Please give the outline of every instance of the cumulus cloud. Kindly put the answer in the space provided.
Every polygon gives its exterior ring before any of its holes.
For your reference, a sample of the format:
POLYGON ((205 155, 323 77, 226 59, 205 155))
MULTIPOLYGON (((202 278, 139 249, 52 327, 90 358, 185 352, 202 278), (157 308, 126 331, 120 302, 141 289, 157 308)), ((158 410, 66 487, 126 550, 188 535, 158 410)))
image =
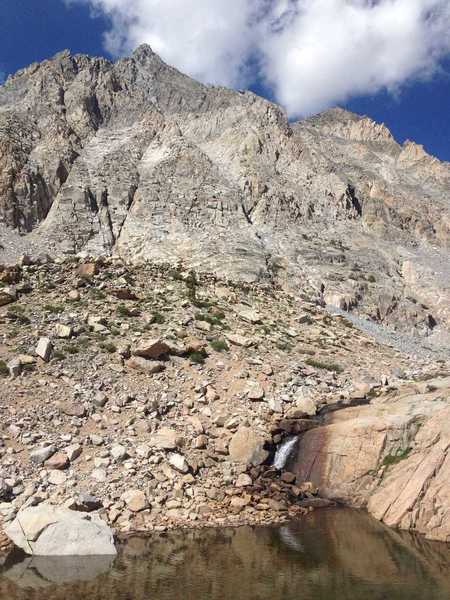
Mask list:
POLYGON ((428 77, 434 74, 442 57, 450 51, 450 5, 448 0, 305 0, 292 2, 282 18, 283 22, 280 27, 276 21, 268 24, 265 47, 264 75, 275 90, 277 98, 291 114, 306 114, 320 110, 337 101, 343 101, 354 95, 374 93, 384 88, 392 91, 413 78, 428 77))
POLYGON ((284 105, 291 116, 307 115, 357 95, 374 93, 382 89, 396 91, 409 81, 433 76, 439 69, 443 58, 450 54, 450 0, 65 0, 89 3, 93 10, 105 12, 111 19, 112 27, 105 37, 105 48, 114 55, 125 54, 141 43, 147 43, 168 62, 183 71, 205 82, 236 86, 248 85, 252 78, 261 80, 271 88, 276 99, 284 105))

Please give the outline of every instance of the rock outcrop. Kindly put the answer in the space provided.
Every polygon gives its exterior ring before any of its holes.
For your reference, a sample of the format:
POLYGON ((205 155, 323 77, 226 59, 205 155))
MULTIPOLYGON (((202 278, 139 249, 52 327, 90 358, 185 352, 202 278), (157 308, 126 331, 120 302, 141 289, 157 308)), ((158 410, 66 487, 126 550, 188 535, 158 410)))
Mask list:
POLYGON ((114 544, 113 533, 106 523, 97 515, 91 515, 45 504, 40 504, 39 506, 26 508, 20 511, 13 522, 6 529, 7 534, 13 542, 27 554, 38 556, 87 556, 116 555, 116 550, 114 544))
POLYGON ((302 436, 291 468, 297 473, 297 481, 311 481, 318 486, 321 495, 355 506, 366 506, 371 514, 389 526, 416 531, 433 540, 450 541, 450 377, 402 387, 398 391, 380 396, 365 406, 343 409, 328 416, 324 425, 307 432, 302 436))
POLYGON ((399 146, 385 126, 338 108, 292 125, 279 107, 251 93, 202 85, 165 64, 148 46, 140 46, 131 57, 114 62, 66 52, 17 72, 0 89, 0 260, 9 261, 23 252, 114 254, 134 263, 148 260, 178 263, 239 280, 275 282, 346 310, 355 310, 382 323, 427 337, 427 343, 450 347, 449 324, 450 169, 411 141, 399 146))

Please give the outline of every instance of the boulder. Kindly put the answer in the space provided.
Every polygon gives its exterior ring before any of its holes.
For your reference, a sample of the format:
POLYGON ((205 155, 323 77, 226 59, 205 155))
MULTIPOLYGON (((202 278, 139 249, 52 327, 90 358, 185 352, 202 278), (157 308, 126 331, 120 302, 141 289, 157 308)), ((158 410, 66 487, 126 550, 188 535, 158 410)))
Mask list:
POLYGON ((56 453, 56 448, 53 446, 45 446, 45 447, 33 449, 30 453, 30 461, 37 465, 41 465, 52 456, 56 453))
POLYGON ((90 279, 95 276, 98 272, 98 267, 96 263, 92 262, 90 263, 86 263, 79 265, 78 270, 77 268, 78 274, 79 276, 85 279, 90 279))
POLYGON ((145 360, 147 359, 137 356, 133 356, 126 362, 126 366, 132 369, 140 372, 146 374, 154 374, 159 373, 165 369, 164 363, 157 361, 145 360))
POLYGON ((135 512, 139 512, 148 508, 149 508, 149 503, 147 499, 146 494, 141 490, 132 490, 134 489, 126 491, 121 498, 125 503, 130 511, 135 512))
POLYGON ((72 511, 66 508, 53 506, 45 503, 34 507, 30 507, 20 511, 13 522, 5 528, 5 532, 12 541, 27 554, 39 556, 83 556, 116 555, 112 531, 99 516, 72 511))
POLYGON ((260 314, 255 310, 248 307, 242 306, 243 307, 238 307, 237 312, 238 316, 244 320, 252 324, 256 324, 261 323, 262 318, 260 314))
POLYGON ((41 358, 46 362, 49 361, 52 353, 53 347, 52 343, 50 339, 46 337, 43 337, 39 339, 35 352, 41 358))
POLYGON ((248 348, 252 345, 252 340, 249 339, 239 334, 226 334, 226 337, 228 341, 234 345, 235 345, 248 348))
POLYGON ((164 449, 171 450, 177 448, 178 445, 181 445, 181 440, 180 436, 177 431, 168 427, 163 427, 158 430, 158 432, 152 437, 151 441, 152 445, 160 449, 164 449))
POLYGON ((185 474, 189 472, 189 466, 187 462, 185 457, 183 455, 176 453, 174 453, 169 456, 169 461, 170 465, 178 471, 185 474))
POLYGON ((162 356, 166 355, 170 353, 170 345, 163 340, 159 338, 153 338, 151 339, 143 340, 131 351, 134 356, 150 359, 158 359, 162 356))
POLYGON ((0 289, 0 306, 4 306, 11 303, 16 301, 17 299, 17 295, 15 291, 11 288, 4 288, 0 289))
POLYGON ((266 440, 264 437, 252 429, 247 427, 240 427, 231 439, 229 446, 229 453, 231 461, 249 465, 258 466, 265 462, 270 453, 264 448, 266 440))
POLYGON ((66 325, 62 324, 57 324, 55 327, 55 336, 62 339, 68 339, 73 335, 73 331, 71 326, 66 325))
POLYGON ((330 414, 325 424, 303 434, 291 466, 298 484, 309 480, 318 488, 321 496, 356 506, 367 506, 370 513, 389 526, 417 531, 432 540, 448 541, 450 536, 450 378, 428 381, 425 389, 419 384, 406 384, 394 394, 380 395, 368 405, 347 408, 330 414))

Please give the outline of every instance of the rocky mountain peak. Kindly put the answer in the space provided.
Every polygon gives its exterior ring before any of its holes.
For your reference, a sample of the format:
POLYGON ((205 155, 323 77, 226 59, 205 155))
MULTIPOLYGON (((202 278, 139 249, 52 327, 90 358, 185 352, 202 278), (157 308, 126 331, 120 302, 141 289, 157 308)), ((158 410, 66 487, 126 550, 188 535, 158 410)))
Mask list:
POLYGON ((142 45, 129 57, 113 62, 66 51, 18 73, 0 88, 0 258, 9 262, 22 253, 44 250, 56 256, 78 253, 117 254, 129 262, 161 261, 191 265, 232 279, 270 282, 288 289, 301 287, 311 298, 368 316, 374 320, 408 329, 446 345, 450 303, 434 300, 448 297, 446 268, 450 243, 449 165, 427 156, 419 146, 397 144, 386 126, 338 107, 291 125, 280 107, 253 94, 205 86, 164 63, 148 45, 142 45))

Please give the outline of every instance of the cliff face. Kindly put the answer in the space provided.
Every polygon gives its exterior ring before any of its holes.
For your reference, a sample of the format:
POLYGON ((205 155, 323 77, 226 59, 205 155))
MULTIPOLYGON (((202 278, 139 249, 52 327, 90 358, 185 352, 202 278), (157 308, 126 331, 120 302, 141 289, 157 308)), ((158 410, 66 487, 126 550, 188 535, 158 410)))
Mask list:
POLYGON ((179 263, 234 279, 275 281, 288 289, 300 289, 309 297, 426 336, 429 344, 447 345, 450 316, 449 252, 450 248, 450 168, 413 143, 397 144, 385 126, 337 108, 292 125, 279 107, 251 93, 204 86, 163 63, 147 46, 140 46, 131 57, 116 62, 63 52, 40 64, 34 64, 11 77, 0 90, 0 260, 8 263, 24 252, 115 254, 135 263, 151 260, 179 263))

